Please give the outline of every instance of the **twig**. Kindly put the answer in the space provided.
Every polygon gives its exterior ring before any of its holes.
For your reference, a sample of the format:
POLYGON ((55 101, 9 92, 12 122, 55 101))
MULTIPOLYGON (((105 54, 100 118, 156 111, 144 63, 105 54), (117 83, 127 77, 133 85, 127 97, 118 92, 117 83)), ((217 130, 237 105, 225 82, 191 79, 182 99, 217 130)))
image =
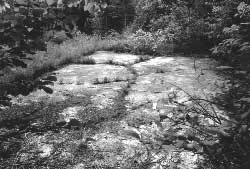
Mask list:
POLYGON ((196 54, 194 57, 194 63, 193 64, 195 72, 197 71, 196 64, 196 54))
POLYGON ((199 101, 195 100, 193 96, 180 87, 172 83, 168 82, 170 84, 176 87, 178 87, 176 88, 182 91, 190 97, 193 102, 194 100, 194 103, 200 107, 203 111, 203 112, 207 112, 204 114, 209 115, 211 116, 209 117, 213 117, 213 120, 218 123, 220 124, 220 120, 218 118, 217 120, 212 116, 210 114, 200 103, 201 102, 197 102, 199 101))

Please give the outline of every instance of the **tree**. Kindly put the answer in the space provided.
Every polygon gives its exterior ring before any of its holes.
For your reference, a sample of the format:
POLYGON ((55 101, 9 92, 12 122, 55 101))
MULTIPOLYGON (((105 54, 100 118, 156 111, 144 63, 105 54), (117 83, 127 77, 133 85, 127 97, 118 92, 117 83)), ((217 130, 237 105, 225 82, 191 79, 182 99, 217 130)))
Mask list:
POLYGON ((132 23, 135 15, 135 0, 110 0, 107 2, 107 6, 100 15, 96 16, 94 20, 95 24, 95 28, 99 30, 104 33, 111 29, 121 32, 125 27, 132 23))
POLYGON ((218 22, 215 24, 219 25, 217 29, 217 34, 220 38, 218 43, 212 50, 214 56, 221 58, 228 61, 232 63, 239 63, 247 65, 250 63, 248 58, 250 50, 250 38, 249 34, 250 32, 249 28, 250 22, 249 24, 250 14, 250 5, 246 3, 249 1, 225 1, 219 10, 215 10, 215 15, 218 21, 223 19, 223 22, 218 22))
POLYGON ((182 51, 188 52, 197 51, 195 52, 207 50, 211 47, 211 43, 207 36, 207 32, 209 32, 208 25, 206 20, 210 13, 212 9, 211 5, 207 4, 205 0, 191 0, 193 1, 183 0, 174 1, 168 0, 158 0, 148 1, 150 0, 143 1, 139 0, 136 7, 136 13, 137 15, 133 26, 134 30, 141 29, 145 31, 155 32, 159 30, 168 30, 164 32, 169 32, 174 34, 175 38, 175 49, 182 51))
MULTIPOLYGON (((61 0, 18 0, 14 1, 10 0, 0 0, 0 76, 5 75, 2 70, 8 67, 18 67, 20 66, 25 68, 27 66, 25 62, 28 59, 27 54, 33 54, 38 50, 46 50, 46 45, 44 37, 44 34, 50 31, 55 32, 63 30, 69 37, 74 30, 78 28, 84 32, 83 26, 86 19, 90 14, 94 15, 104 8, 105 8, 105 1, 99 0, 67 0, 69 1, 61 0)), ((44 85, 51 83, 56 78, 50 78, 46 80, 38 81, 33 80, 44 72, 41 72, 30 79, 23 77, 17 80, 12 84, 5 84, 0 83, 0 105, 9 105, 9 95, 13 95, 15 96, 19 94, 26 95, 35 88, 40 88, 44 90, 49 93, 53 92, 44 85)))

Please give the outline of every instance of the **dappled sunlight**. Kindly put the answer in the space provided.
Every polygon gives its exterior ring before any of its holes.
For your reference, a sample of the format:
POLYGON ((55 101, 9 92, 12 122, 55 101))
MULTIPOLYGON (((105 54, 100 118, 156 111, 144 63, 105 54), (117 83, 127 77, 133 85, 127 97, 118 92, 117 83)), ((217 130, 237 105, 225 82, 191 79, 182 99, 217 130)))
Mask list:
MULTIPOLYGON (((74 150, 92 166, 100 164, 116 167, 116 165, 146 165, 153 169, 159 167, 173 167, 195 169, 205 162, 205 155, 199 154, 204 152, 204 146, 208 137, 214 145, 218 140, 218 135, 216 127, 220 126, 218 121, 221 117, 228 119, 223 110, 200 102, 199 99, 210 100, 218 93, 222 92, 218 86, 224 80, 214 72, 214 68, 210 66, 210 60, 204 59, 197 59, 195 69, 193 63, 193 58, 173 57, 156 57, 138 61, 138 56, 132 55, 111 53, 102 51, 89 56, 96 64, 85 64, 87 65, 73 64, 64 67, 54 72, 57 79, 50 87, 55 91, 51 94, 47 94, 41 90, 37 90, 26 96, 19 96, 15 99, 19 105, 27 106, 35 101, 53 105, 62 104, 60 109, 54 108, 54 119, 45 119, 41 121, 34 122, 32 126, 38 126, 42 124, 50 124, 50 126, 57 126, 57 130, 68 129, 73 129, 80 132, 82 139, 78 138, 78 143, 73 143, 79 148, 74 150), (120 66, 106 61, 110 58, 118 61, 120 66), (92 158, 93 152, 105 158, 92 158), (81 155, 82 151, 90 153, 90 157, 81 155), (213 109, 218 114, 213 114, 213 109), (208 93, 214 93, 210 97, 208 93), (88 103, 83 100, 87 99, 88 103), (82 97, 78 99, 74 97, 82 97)), ((40 151, 39 158, 52 157, 55 150, 54 144, 41 144, 37 145, 26 140, 30 146, 34 145, 33 150, 40 151)), ((67 158, 76 158, 76 152, 63 150, 60 155, 67 158)), ((44 131, 42 139, 50 140, 44 131)), ((75 168, 81 164, 80 161, 74 164, 75 168)), ((29 159, 23 155, 22 159, 29 159)), ((52 107, 43 107, 50 110, 52 107)))
POLYGON ((250 163, 250 94, 249 90, 250 82, 250 61, 249 57, 250 49, 250 5, 248 0, 222 0, 218 1, 204 0, 181 0, 175 1, 161 0, 16 0, 0 0, 0 169, 151 169, 249 169, 250 163))

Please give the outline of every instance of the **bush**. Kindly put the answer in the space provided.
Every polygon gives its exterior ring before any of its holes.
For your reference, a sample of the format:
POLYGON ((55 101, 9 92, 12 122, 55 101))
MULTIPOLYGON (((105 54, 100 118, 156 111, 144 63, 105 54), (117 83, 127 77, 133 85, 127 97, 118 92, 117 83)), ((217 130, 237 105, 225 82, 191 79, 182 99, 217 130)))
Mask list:
POLYGON ((250 18, 250 5, 247 4, 243 2, 235 4, 232 8, 233 10, 234 8, 234 17, 232 20, 230 25, 224 26, 219 34, 220 34, 222 41, 215 46, 215 47, 211 49, 212 53, 213 56, 219 59, 223 59, 223 60, 233 64, 240 64, 241 66, 245 66, 249 67, 249 62, 250 64, 249 58, 250 48, 249 25, 250 23, 248 22, 250 18))
POLYGON ((144 31, 141 29, 135 32, 137 33, 132 34, 128 39, 129 46, 131 47, 131 51, 136 54, 143 54, 162 55, 170 53, 172 53, 173 49, 173 45, 172 43, 174 36, 174 34, 171 34, 166 31, 168 30, 159 30, 155 32, 148 32, 144 31))

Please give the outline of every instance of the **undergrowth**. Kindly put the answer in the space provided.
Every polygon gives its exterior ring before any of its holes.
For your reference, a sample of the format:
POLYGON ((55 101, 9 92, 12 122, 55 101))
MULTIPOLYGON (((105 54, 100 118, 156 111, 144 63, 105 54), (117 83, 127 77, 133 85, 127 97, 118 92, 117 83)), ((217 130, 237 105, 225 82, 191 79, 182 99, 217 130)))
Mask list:
POLYGON ((27 64, 27 68, 22 68, 18 67, 12 68, 8 68, 8 67, 4 69, 4 76, 0 76, 0 104, 5 106, 10 104, 9 97, 8 95, 14 95, 23 94, 17 91, 31 91, 38 87, 35 82, 38 79, 44 74, 58 69, 63 66, 69 64, 95 64, 95 61, 87 56, 97 51, 103 50, 107 50, 116 51, 116 48, 124 43, 125 40, 111 37, 103 37, 96 35, 91 36, 79 33, 72 39, 66 41, 61 44, 54 44, 50 42, 47 45, 47 52, 38 52, 35 54, 29 56, 30 60, 25 61, 27 64), (25 84, 29 84, 30 88, 27 89, 27 85, 22 85, 23 81, 25 84), (16 92, 13 92, 13 88, 17 88, 16 92))
POLYGON ((27 61, 28 66, 24 69, 21 68, 11 69, 9 73, 0 79, 2 83, 3 82, 13 81, 19 76, 23 76, 36 78, 49 71, 55 70, 64 65, 73 63, 86 64, 94 64, 94 61, 86 57, 87 56, 97 51, 104 50, 115 50, 116 46, 123 42, 121 40, 115 39, 107 37, 108 38, 103 38, 97 35, 91 36, 83 34, 78 34, 72 39, 66 41, 59 45, 55 44, 49 42, 47 52, 38 52, 37 54, 30 56, 33 60, 27 61))

